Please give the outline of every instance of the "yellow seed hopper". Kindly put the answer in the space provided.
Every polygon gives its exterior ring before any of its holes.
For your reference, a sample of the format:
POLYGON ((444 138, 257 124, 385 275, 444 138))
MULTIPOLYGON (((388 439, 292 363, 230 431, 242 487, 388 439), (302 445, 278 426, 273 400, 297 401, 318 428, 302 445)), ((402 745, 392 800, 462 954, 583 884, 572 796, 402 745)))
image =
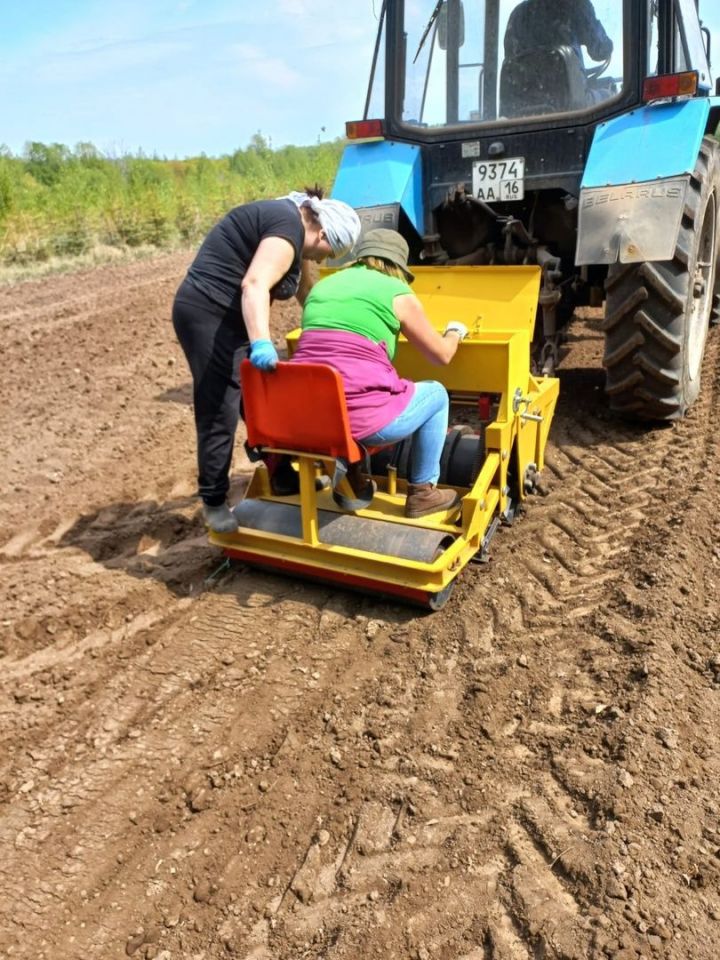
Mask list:
MULTIPOLYGON (((377 489, 370 504, 352 513, 344 512, 319 478, 333 475, 335 458, 358 459, 361 454, 349 436, 340 380, 331 399, 324 393, 321 405, 309 399, 308 392, 336 388, 310 371, 300 391, 296 368, 310 365, 283 364, 277 373, 261 374, 248 366, 243 385, 249 441, 271 451, 291 454, 299 472, 300 493, 293 496, 273 496, 265 466, 258 465, 244 498, 234 509, 240 526, 237 533, 226 535, 211 532, 210 539, 228 555, 253 565, 397 597, 437 610, 445 603, 461 570, 474 558, 482 557, 497 526, 533 488, 540 470, 558 394, 558 380, 530 374, 530 348, 539 291, 540 269, 535 267, 412 267, 416 277, 413 287, 432 323, 441 331, 450 319, 464 322, 470 332, 447 367, 432 366, 401 336, 394 362, 401 375, 414 380, 439 379, 449 391, 454 423, 463 416, 471 429, 449 431, 440 485, 456 487, 462 498, 460 509, 415 520, 404 518, 406 450, 379 451, 370 462, 377 489)), ((292 356, 300 331, 288 335, 288 352, 292 356)))

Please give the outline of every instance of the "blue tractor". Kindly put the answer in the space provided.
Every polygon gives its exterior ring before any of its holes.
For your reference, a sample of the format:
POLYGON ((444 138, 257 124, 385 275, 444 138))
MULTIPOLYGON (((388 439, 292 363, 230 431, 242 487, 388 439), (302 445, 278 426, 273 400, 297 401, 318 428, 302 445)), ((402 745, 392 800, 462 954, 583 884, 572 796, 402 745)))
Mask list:
POLYGON ((542 273, 535 344, 536 371, 550 376, 558 363, 563 328, 578 305, 604 305, 606 390, 612 409, 643 422, 679 419, 697 398, 708 327, 719 313, 716 292, 720 198, 720 149, 715 135, 720 119, 720 97, 710 74, 711 38, 701 19, 698 0, 386 0, 379 8, 379 26, 363 119, 347 124, 348 139, 332 194, 357 208, 366 227, 388 226, 399 230, 408 241, 415 265, 540 265, 542 273))

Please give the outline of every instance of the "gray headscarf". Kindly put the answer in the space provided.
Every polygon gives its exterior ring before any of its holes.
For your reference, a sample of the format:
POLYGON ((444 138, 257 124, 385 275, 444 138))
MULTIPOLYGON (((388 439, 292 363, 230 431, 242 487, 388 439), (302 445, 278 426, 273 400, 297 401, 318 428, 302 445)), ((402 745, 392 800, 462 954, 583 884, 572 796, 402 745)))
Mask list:
POLYGON ((278 199, 291 199, 298 208, 308 206, 317 217, 331 247, 334 258, 338 258, 349 252, 355 244, 361 232, 361 224, 357 213, 351 206, 342 201, 331 199, 320 199, 303 192, 295 191, 278 199))

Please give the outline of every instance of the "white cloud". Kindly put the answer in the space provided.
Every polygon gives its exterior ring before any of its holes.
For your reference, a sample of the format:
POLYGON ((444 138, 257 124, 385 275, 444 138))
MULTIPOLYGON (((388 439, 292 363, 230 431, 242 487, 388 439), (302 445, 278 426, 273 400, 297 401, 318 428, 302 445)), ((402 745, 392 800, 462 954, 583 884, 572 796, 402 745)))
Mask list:
POLYGON ((264 52, 261 47, 247 43, 234 43, 229 45, 228 49, 231 60, 237 58, 248 60, 260 59, 264 56, 264 52))
POLYGON ((313 16, 317 18, 318 9, 317 4, 309 0, 281 0, 278 5, 280 17, 292 17, 309 18, 313 16))
POLYGON ((244 88, 258 91, 261 100, 268 87, 285 91, 290 91, 304 84, 306 78, 304 73, 294 67, 281 57, 268 55, 262 48, 246 43, 230 44, 222 55, 221 60, 236 67, 242 82, 250 85, 244 88))
POLYGON ((257 81, 270 87, 287 91, 297 90, 305 84, 305 77, 282 60, 278 58, 245 61, 240 65, 243 73, 249 74, 251 83, 257 81))
POLYGON ((88 140, 102 147, 123 144, 129 149, 174 156, 227 153, 247 143, 258 129, 276 145, 313 143, 320 137, 341 136, 345 120, 357 117, 363 105, 376 27, 372 0, 329 4, 321 13, 306 0, 276 0, 275 4, 246 0, 124 0, 121 5, 99 0, 74 0, 74 13, 60 21, 47 19, 26 35, 22 43, 9 48, 0 34, 0 100, 3 104, 2 138, 18 153, 26 140, 73 143, 88 140))
POLYGON ((59 54, 43 59, 37 67, 37 78, 49 84, 74 83, 80 82, 87 83, 95 82, 110 74, 127 74, 144 67, 159 65, 164 62, 176 62, 191 48, 188 42, 174 41, 140 40, 89 47, 84 50, 59 54))

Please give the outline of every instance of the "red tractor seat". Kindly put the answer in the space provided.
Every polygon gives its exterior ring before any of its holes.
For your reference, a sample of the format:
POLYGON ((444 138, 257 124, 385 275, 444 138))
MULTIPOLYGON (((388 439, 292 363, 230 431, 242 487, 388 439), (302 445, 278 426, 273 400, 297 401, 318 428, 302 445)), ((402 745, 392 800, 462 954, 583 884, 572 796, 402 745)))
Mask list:
POLYGON ((354 463, 365 458, 365 452, 351 436, 342 380, 336 369, 324 364, 295 362, 280 362, 273 372, 259 371, 246 358, 241 365, 241 376, 243 403, 249 446, 254 447, 268 447, 327 455, 354 463))

